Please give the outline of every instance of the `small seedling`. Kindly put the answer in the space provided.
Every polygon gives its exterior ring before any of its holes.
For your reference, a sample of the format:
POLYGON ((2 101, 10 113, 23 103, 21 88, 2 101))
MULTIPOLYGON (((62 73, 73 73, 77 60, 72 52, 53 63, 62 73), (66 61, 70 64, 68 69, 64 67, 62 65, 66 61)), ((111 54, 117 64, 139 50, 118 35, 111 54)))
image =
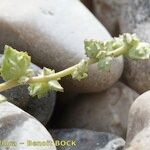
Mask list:
POLYGON ((0 84, 0 92, 10 89, 19 85, 23 85, 25 84, 29 85, 28 89, 31 96, 38 96, 38 98, 42 97, 50 91, 58 91, 63 92, 63 88, 58 81, 62 78, 71 75, 73 79, 82 80, 88 76, 88 67, 92 64, 97 63, 98 69, 106 70, 110 68, 112 60, 116 57, 122 55, 136 60, 141 59, 150 59, 150 44, 141 41, 137 38, 135 34, 126 33, 116 38, 114 38, 108 41, 88 40, 84 40, 85 52, 87 58, 80 61, 78 64, 56 73, 54 70, 44 67, 41 72, 38 76, 33 76, 33 70, 29 69, 31 61, 31 57, 25 52, 20 52, 7 45, 5 46, 4 51, 3 59, 0 72, 2 77, 6 82, 0 84))

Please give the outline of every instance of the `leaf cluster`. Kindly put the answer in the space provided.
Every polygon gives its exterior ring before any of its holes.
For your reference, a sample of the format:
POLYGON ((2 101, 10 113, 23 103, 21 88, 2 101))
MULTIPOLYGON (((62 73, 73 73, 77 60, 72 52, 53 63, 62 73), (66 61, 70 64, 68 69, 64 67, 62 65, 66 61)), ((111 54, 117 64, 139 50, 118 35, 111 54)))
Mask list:
POLYGON ((85 40, 84 42, 85 48, 85 52, 88 58, 89 57, 91 59, 95 59, 98 63, 98 68, 101 69, 106 69, 110 68, 111 63, 114 57, 119 57, 117 56, 123 55, 132 59, 149 59, 150 55, 150 44, 143 42, 142 42, 137 38, 135 34, 131 34, 128 33, 121 35, 118 37, 112 38, 111 40, 107 41, 88 40, 85 40))

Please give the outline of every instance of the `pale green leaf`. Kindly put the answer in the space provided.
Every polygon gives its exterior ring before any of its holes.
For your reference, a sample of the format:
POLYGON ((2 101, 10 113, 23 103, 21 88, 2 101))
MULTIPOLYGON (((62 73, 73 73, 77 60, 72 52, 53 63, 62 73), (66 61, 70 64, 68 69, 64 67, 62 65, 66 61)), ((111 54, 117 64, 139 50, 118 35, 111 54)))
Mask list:
POLYGON ((50 90, 52 91, 56 91, 63 92, 63 88, 59 83, 58 81, 54 80, 48 82, 50 90))
POLYGON ((87 71, 88 73, 88 62, 84 60, 82 60, 77 66, 75 70, 72 74, 72 78, 75 79, 79 80, 79 81, 87 77, 88 76, 87 71))
MULTIPOLYGON (((40 98, 46 95, 48 92, 53 91, 58 91, 63 92, 63 89, 57 80, 52 80, 48 82, 47 81, 45 82, 38 82, 33 84, 29 84, 29 85, 28 89, 31 96, 38 96, 38 98, 40 98)), ((45 67, 44 67, 40 75, 38 76, 43 76, 50 75, 55 73, 55 71, 47 68, 45 67)))
POLYGON ((34 96, 38 96, 38 98, 40 98, 44 96, 50 91, 49 86, 47 82, 44 82, 40 83, 30 84, 29 88, 28 86, 29 93, 30 95, 34 97, 34 96))
POLYGON ((31 62, 31 57, 25 52, 20 52, 6 45, 4 50, 3 63, 2 61, 1 74, 2 78, 7 81, 8 80, 13 80, 21 78, 19 77, 25 76, 26 73, 29 66, 31 62))
POLYGON ((96 58, 96 56, 101 49, 102 49, 103 43, 99 41, 89 40, 85 40, 84 42, 85 50, 87 57, 94 59, 96 58))
POLYGON ((132 59, 149 59, 150 57, 150 45, 147 43, 142 42, 137 45, 139 46, 132 47, 128 52, 127 56, 131 58, 132 59))

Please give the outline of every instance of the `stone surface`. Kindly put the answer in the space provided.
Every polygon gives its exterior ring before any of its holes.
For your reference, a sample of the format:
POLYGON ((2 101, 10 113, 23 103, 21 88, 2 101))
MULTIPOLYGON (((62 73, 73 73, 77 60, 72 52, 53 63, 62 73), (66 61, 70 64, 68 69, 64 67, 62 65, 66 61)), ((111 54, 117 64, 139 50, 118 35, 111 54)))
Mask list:
POLYGON ((140 0, 132 1, 128 0, 128 2, 122 9, 122 11, 120 21, 120 28, 122 32, 127 32, 136 33, 139 37, 145 41, 150 41, 150 37, 148 31, 149 31, 149 27, 150 23, 149 24, 150 16, 150 8, 149 10, 150 5, 150 1, 148 0, 140 0))
POLYGON ((124 146, 125 142, 123 139, 112 134, 100 132, 96 132, 88 130, 72 129, 65 129, 63 130, 57 130, 51 131, 52 135, 55 140, 57 140, 64 141, 62 140, 68 141, 66 140, 75 142, 75 145, 71 144, 74 146, 59 146, 58 145, 57 150, 122 150, 123 146, 124 146))
POLYGON ((126 4, 128 0, 93 0, 93 2, 94 12, 97 17, 105 26, 113 36, 114 36, 118 35, 120 31, 119 24, 119 19, 122 9, 122 7, 126 4))
MULTIPOLYGON (((64 69, 77 63, 83 58, 85 57, 84 46, 83 41, 86 39, 94 39, 107 40, 111 38, 110 34, 106 30, 81 2, 77 0, 49 0, 45 1, 41 0, 33 1, 35 0, 7 0, 3 1, 1 0, 0 11, 0 45, 1 53, 5 44, 12 46, 17 49, 22 50, 27 50, 32 57, 34 63, 40 66, 44 66, 48 67, 53 68, 58 71, 64 69)), ((96 65, 91 65, 88 78, 81 82, 76 81, 68 78, 65 80, 63 80, 64 86, 66 91, 83 92, 99 92, 109 87, 118 80, 122 72, 123 66, 123 61, 121 56, 113 61, 112 66, 109 71, 102 72, 98 71, 96 65)))
MULTIPOLYGON (((128 5, 124 5, 120 21, 120 26, 122 34, 124 32, 136 33, 139 38, 143 41, 148 42, 150 42, 150 34, 149 36, 150 28, 150 8, 149 10, 150 5, 150 1, 148 0, 140 0, 132 1, 128 0, 128 5)), ((148 90, 150 90, 150 75, 149 77, 150 69, 150 60, 142 61, 136 61, 125 58, 125 67, 123 75, 124 80, 129 86, 137 91, 137 92, 142 93, 148 90)))
POLYGON ((128 58, 125 58, 125 65, 123 75, 123 81, 133 89, 137 91, 138 93, 142 93, 148 90, 150 90, 150 66, 149 68, 150 64, 150 60, 132 60, 128 58))
MULTIPOLYGON (((8 101, 14 104, 23 109, 27 112, 32 115, 36 118, 42 123, 45 125, 46 125, 50 118, 52 114, 55 103, 56 97, 56 93, 54 92, 52 92, 48 94, 44 97, 39 99, 36 97, 32 97, 30 96, 28 91, 27 86, 23 85, 16 87, 6 91, 2 92, 1 93, 8 98, 8 101)), ((37 75, 40 71, 41 69, 37 66, 33 64, 31 64, 30 69, 31 67, 34 71, 34 75, 37 75)), ((0 56, 0 64, 2 60, 2 56, 0 56)), ((1 79, 3 78, 0 78, 0 82, 5 82, 1 79)))
POLYGON ((132 105, 130 110, 129 113, 128 125, 127 134, 125 150, 149 150, 150 140, 150 91, 147 92, 138 97, 132 105))
POLYGON ((57 125, 58 128, 71 128, 81 128, 99 131, 102 132, 108 132, 125 137, 127 125, 127 121, 128 113, 130 107, 134 100, 137 98, 138 94, 134 91, 122 83, 119 82, 116 84, 111 88, 107 91, 102 93, 97 93, 83 95, 79 95, 76 99, 64 107, 58 118, 57 125))
MULTIPOLYGON (((49 133, 42 124, 30 115, 23 111, 21 109, 14 105, 9 102, 5 101, 1 101, 0 106, 0 140, 1 142, 5 142, 5 146, 4 143, 0 147, 0 149, 3 150, 56 150, 55 146, 54 145, 48 146, 42 146, 44 145, 38 146, 29 146, 29 139, 31 143, 32 142, 38 142, 43 143, 41 142, 51 141, 53 142, 51 135, 49 133), (12 142, 13 143, 8 146, 6 145, 6 141, 8 143, 12 142)), ((2 96, 0 96, 0 100, 2 100, 2 96)))

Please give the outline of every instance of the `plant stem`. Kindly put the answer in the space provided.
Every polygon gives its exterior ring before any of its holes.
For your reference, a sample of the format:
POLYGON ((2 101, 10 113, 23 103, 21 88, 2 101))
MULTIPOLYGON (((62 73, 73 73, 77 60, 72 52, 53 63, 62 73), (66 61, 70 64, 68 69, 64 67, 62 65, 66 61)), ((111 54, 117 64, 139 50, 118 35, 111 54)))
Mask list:
POLYGON ((18 80, 10 80, 8 81, 7 81, 3 83, 0 84, 0 92, 10 89, 19 85, 17 81, 18 80))
POLYGON ((70 75, 75 69, 78 64, 76 65, 71 67, 59 72, 49 75, 45 75, 44 77, 42 76, 37 77, 33 77, 27 82, 30 83, 45 82, 46 82, 50 80, 56 80, 63 77, 70 75))
MULTIPOLYGON (((69 75, 71 75, 79 64, 77 64, 73 66, 61 71, 50 75, 42 76, 34 77, 30 78, 27 82, 27 84, 30 84, 40 82, 47 82, 51 80, 57 80, 69 75)), ((8 89, 10 89, 19 85, 20 84, 16 81, 18 80, 11 80, 7 81, 3 83, 0 84, 0 92, 4 91, 8 89)), ((123 46, 119 48, 110 52, 108 52, 107 56, 110 56, 117 57, 125 53, 127 49, 125 46, 123 46)), ((97 60, 92 59, 88 59, 87 61, 89 65, 93 64, 97 62, 97 60)))
POLYGON ((117 57, 121 55, 125 54, 126 50, 127 52, 127 47, 125 46, 121 46, 123 47, 120 47, 112 51, 108 52, 107 56, 112 56, 117 57))

